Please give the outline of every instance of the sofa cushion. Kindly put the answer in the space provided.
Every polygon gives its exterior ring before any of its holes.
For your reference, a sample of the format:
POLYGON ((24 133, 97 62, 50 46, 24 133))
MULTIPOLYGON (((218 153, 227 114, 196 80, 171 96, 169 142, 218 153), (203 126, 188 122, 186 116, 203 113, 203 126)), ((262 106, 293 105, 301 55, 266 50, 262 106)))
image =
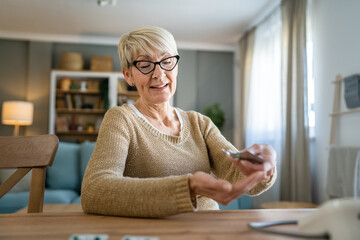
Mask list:
MULTIPOLYGON (((26 206, 27 206, 29 197, 29 193, 27 190, 26 192, 6 193, 0 200, 0 213, 12 213, 17 211, 26 206)), ((79 197, 76 191, 68 190, 45 190, 44 199, 44 204, 56 203, 60 203, 67 204, 71 203, 79 197)))
POLYGON ((80 166, 80 145, 75 143, 60 142, 53 164, 50 168, 47 169, 46 184, 48 189, 66 189, 73 190, 79 192, 80 190, 80 182, 79 178, 80 166))
POLYGON ((90 158, 92 154, 95 147, 96 142, 92 142, 86 141, 80 145, 80 181, 82 181, 87 165, 90 158))
POLYGON ((77 204, 81 204, 81 196, 80 196, 76 198, 72 201, 72 203, 77 204))
POLYGON ((71 203, 76 199, 80 196, 79 195, 77 192, 70 190, 53 190, 47 189, 49 190, 45 190, 44 203, 44 204, 59 203, 59 204, 62 203, 67 204, 71 203))
POLYGON ((0 213, 12 213, 26 206, 27 206, 27 204, 29 196, 29 192, 17 192, 15 193, 8 193, 3 196, 0 200, 0 213))

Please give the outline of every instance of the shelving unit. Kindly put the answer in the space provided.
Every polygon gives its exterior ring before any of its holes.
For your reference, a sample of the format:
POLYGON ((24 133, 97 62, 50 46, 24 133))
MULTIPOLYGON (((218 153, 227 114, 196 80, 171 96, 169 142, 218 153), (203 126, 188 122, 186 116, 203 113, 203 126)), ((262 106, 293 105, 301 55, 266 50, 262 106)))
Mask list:
POLYGON ((78 114, 103 114, 107 111, 104 109, 74 109, 60 108, 56 108, 56 113, 61 113, 78 114))
POLYGON ((333 108, 333 112, 329 114, 331 118, 331 122, 330 139, 329 144, 332 145, 335 143, 335 138, 337 125, 338 117, 342 115, 350 114, 355 113, 359 113, 360 109, 353 109, 344 111, 340 111, 340 104, 341 98, 340 100, 341 92, 341 88, 344 80, 341 75, 337 75, 335 80, 331 83, 335 84, 334 93, 333 108))
POLYGON ((95 141, 97 136, 99 126, 107 109, 104 108, 104 100, 101 96, 98 86, 102 81, 107 81, 108 85, 108 90, 109 108, 120 105, 128 99, 135 100, 139 97, 138 91, 127 91, 124 77, 122 73, 116 72, 73 71, 51 70, 50 93, 49 126, 49 133, 57 135, 61 140, 81 142, 85 140, 95 141), (71 89, 61 89, 61 81, 65 78, 69 78, 71 82, 71 89), (81 89, 81 83, 90 87, 81 89))

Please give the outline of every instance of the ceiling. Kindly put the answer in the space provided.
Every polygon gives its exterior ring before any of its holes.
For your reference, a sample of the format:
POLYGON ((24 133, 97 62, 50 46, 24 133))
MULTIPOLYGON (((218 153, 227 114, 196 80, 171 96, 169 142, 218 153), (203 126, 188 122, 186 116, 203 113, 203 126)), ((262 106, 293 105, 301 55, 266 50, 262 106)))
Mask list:
POLYGON ((0 0, 0 38, 18 38, 35 40, 88 42, 93 41, 113 43, 118 41, 120 35, 140 26, 151 25, 164 27, 172 33, 177 41, 183 44, 190 43, 197 43, 221 45, 234 44, 245 30, 261 19, 277 5, 279 1, 275 0, 156 0, 118 0, 116 5, 99 6, 96 0, 0 0))

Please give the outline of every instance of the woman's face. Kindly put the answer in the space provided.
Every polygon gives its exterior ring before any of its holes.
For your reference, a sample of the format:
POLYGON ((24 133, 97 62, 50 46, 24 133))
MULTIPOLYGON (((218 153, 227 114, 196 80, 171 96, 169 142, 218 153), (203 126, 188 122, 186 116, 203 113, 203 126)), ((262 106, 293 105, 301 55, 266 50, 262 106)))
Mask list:
MULTIPOLYGON (((169 101, 174 94, 176 89, 176 83, 178 71, 178 65, 171 71, 167 71, 163 69, 157 64, 153 72, 146 75, 140 72, 135 66, 131 66, 131 76, 125 71, 123 71, 126 80, 129 85, 135 84, 142 100, 149 104, 158 104, 163 103, 169 101)), ((158 62, 166 58, 171 57, 171 55, 167 53, 162 53, 158 51, 154 51, 154 55, 150 56, 146 54, 139 54, 135 60, 138 61, 145 60, 147 61, 158 62)))

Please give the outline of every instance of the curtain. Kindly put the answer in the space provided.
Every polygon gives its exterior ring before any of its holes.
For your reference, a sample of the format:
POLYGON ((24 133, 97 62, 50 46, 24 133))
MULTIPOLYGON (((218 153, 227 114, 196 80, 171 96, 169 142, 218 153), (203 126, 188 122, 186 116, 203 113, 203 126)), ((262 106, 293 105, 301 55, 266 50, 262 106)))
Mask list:
POLYGON ((280 7, 275 10, 251 32, 247 33, 239 43, 240 53, 240 74, 241 86, 238 101, 241 101, 238 114, 240 132, 238 139, 241 147, 248 147, 255 143, 264 143, 272 145, 275 149, 278 155, 277 159, 278 179, 271 189, 258 197, 254 198, 254 207, 260 207, 263 202, 283 200, 311 202, 311 185, 309 147, 309 138, 307 86, 306 39, 306 0, 283 0, 280 7), (253 44, 249 46, 249 35, 253 44))
MULTIPOLYGON (((246 125, 245 130, 245 143, 247 148, 255 143, 271 144, 279 154, 282 150, 282 141, 283 125, 281 101, 282 101, 281 66, 281 11, 278 7, 271 15, 257 26, 255 33, 254 49, 249 80, 250 83, 246 125)), ((266 202, 279 200, 279 181, 276 181, 274 186, 269 190, 261 195, 253 199, 253 204, 255 208, 260 207, 261 203, 266 202)), ((278 170, 281 162, 278 157, 277 166, 278 170)))
POLYGON ((239 60, 239 79, 237 87, 238 91, 234 94, 235 98, 235 119, 238 119, 235 122, 235 132, 236 130, 235 139, 235 146, 239 149, 245 148, 245 132, 244 128, 246 124, 247 108, 248 104, 250 75, 252 63, 254 43, 255 27, 244 34, 244 36, 240 39, 239 44, 239 51, 240 55, 239 60))
POLYGON ((307 100, 307 82, 306 78, 307 74, 306 53, 306 0, 283 0, 281 4, 282 18, 282 66, 283 100, 285 132, 283 137, 284 141, 284 146, 282 154, 281 175, 281 199, 291 201, 302 201, 311 202, 311 185, 309 151, 308 101, 307 100))

